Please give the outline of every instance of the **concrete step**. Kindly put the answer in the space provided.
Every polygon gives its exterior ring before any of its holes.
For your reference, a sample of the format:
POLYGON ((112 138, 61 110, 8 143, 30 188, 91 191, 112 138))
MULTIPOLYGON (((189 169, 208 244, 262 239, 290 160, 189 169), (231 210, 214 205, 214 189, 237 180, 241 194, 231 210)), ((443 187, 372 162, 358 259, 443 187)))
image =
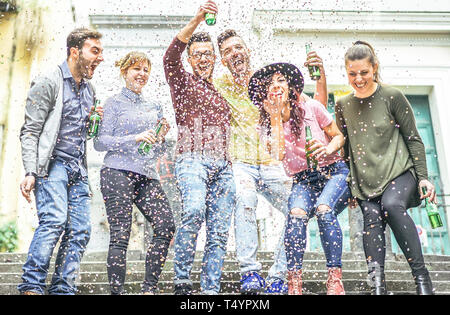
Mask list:
MULTIPOLYGON (((80 272, 79 283, 87 283, 108 282, 108 276, 106 271, 102 272, 80 272)), ((303 275, 303 280, 326 281, 328 276, 328 271, 326 269, 313 271, 304 270, 303 275)), ((412 277, 410 271, 386 271, 386 278, 392 280, 397 280, 412 281, 412 277)), ((359 279, 363 281, 367 278, 367 271, 363 270, 353 270, 349 271, 343 271, 343 279, 359 279)), ((0 283, 19 283, 21 280, 22 273, 0 273, 0 283)), ((450 281, 450 271, 439 271, 435 272, 431 272, 430 275, 433 281, 450 281)), ((234 281, 239 282, 241 277, 240 272, 235 270, 222 273, 222 281, 234 281)), ((127 271, 126 280, 128 282, 142 281, 145 276, 145 271, 139 271, 133 272, 127 271)), ((174 277, 174 271, 164 270, 161 275, 159 280, 164 281, 171 281, 174 277)), ((200 281, 200 270, 194 270, 191 274, 191 279, 194 281, 200 281)), ((267 277, 267 272, 260 273, 264 278, 267 277)), ((51 278, 51 274, 50 272, 46 282, 50 282, 51 278)))
MULTIPOLYGON (((23 262, 26 260, 27 254, 25 253, 0 253, 0 263, 6 263, 23 262)), ((97 262, 102 261, 106 262, 107 256, 107 252, 87 252, 83 258, 83 262, 93 261, 97 262)), ((344 260, 366 260, 363 252, 344 252, 342 258, 344 260)), ((424 255, 426 262, 450 262, 450 256, 438 255, 424 255)), ((133 250, 127 252, 127 260, 131 261, 134 260, 145 260, 145 253, 138 250, 133 250)), ((321 252, 306 252, 304 258, 306 260, 321 260, 325 261, 325 255, 321 252)), ((273 252, 258 252, 257 257, 258 260, 273 260, 273 252)), ((386 258, 387 260, 402 261, 402 262, 406 260, 403 254, 388 254, 386 258)), ((228 260, 236 260, 236 256, 234 252, 227 252, 225 259, 228 260)), ((167 260, 173 260, 173 250, 171 250, 168 255, 167 260)), ((203 257, 203 252, 197 252, 195 257, 199 258, 203 257)), ((52 260, 54 260, 55 256, 54 254, 52 260)))
MULTIPOLYGON (((106 252, 94 252, 86 254, 82 262, 78 288, 81 294, 109 294, 109 287, 106 269, 106 252)), ((369 294, 369 288, 367 281, 367 266, 363 253, 347 253, 343 253, 343 277, 344 285, 348 294, 369 294)), ((415 294, 415 286, 411 276, 410 269, 403 255, 388 255, 386 262, 386 275, 388 290, 395 294, 415 294)), ((306 252, 304 263, 304 289, 307 294, 326 294, 325 284, 327 277, 324 253, 306 252)), ((0 257, 0 294, 18 294, 17 284, 21 282, 22 266, 26 258, 26 254, 8 254, 2 253, 0 257)), ((450 256, 436 256, 426 255, 425 260, 430 272, 437 294, 444 294, 450 291, 450 256)), ((139 294, 145 271, 145 253, 138 251, 129 251, 127 255, 127 267, 126 290, 129 294, 139 294)), ((239 264, 234 253, 228 252, 226 257, 223 269, 222 284, 222 294, 239 294, 240 282, 239 264)), ((171 250, 160 279, 159 287, 162 294, 173 294, 173 254, 171 250)), ((196 256, 191 277, 194 284, 194 289, 199 290, 200 273, 203 254, 199 252, 196 256)), ((261 252, 257 256, 263 267, 262 277, 267 277, 267 271, 273 264, 273 253, 261 252)), ((54 267, 51 267, 47 281, 50 281, 54 267)))
MULTIPOLYGON (((80 283, 104 282, 108 282, 107 272, 102 273, 84 273, 80 275, 80 283)), ((328 270, 319 270, 317 271, 304 271, 303 276, 303 280, 326 281, 328 276, 328 270)), ((410 271, 391 271, 386 273, 386 278, 393 280, 413 280, 410 271)), ((362 270, 358 271, 343 271, 343 279, 360 279, 365 280, 367 277, 367 272, 362 270)), ((241 277, 240 272, 238 271, 227 271, 222 274, 222 280, 239 282, 241 277)), ((439 272, 434 272, 430 274, 433 281, 450 281, 450 271, 443 271, 439 272)), ((140 272, 129 273, 126 277, 127 281, 142 281, 145 276, 145 272, 140 272)), ((174 271, 163 271, 160 278, 161 281, 171 281, 174 277, 174 271)), ((191 274, 192 281, 200 281, 200 271, 193 271, 191 274)), ((267 272, 263 272, 261 275, 265 278, 267 277, 267 272)))
MULTIPOLYGON (((81 272, 102 272, 106 271, 106 261, 84 261, 81 266, 81 272)), ((365 261, 357 260, 345 260, 343 263, 343 271, 360 270, 364 270, 368 267, 365 261)), ((15 262, 13 263, 0 263, 0 273, 20 273, 22 269, 23 263, 19 262, 15 262)), ((409 266, 406 262, 394 261, 386 261, 385 268, 387 270, 403 271, 410 270, 409 266)), ((321 270, 325 268, 325 260, 305 260, 303 266, 305 270, 321 270)), ((432 263, 425 263, 431 272, 438 271, 450 271, 450 263, 446 262, 430 262, 432 263)), ((127 272, 137 272, 145 270, 145 262, 142 260, 135 260, 131 261, 127 261, 127 272)), ((239 263, 234 260, 225 260, 223 270, 228 271, 239 270, 239 263)), ((268 260, 261 261, 264 270, 268 270, 272 265, 274 261, 268 260)), ((166 262, 164 270, 173 270, 173 261, 170 260, 166 262)), ((193 266, 194 269, 201 269, 202 260, 195 260, 193 266)))
MULTIPOLYGON (((78 285, 78 293, 84 295, 94 295, 109 294, 109 284, 106 282, 97 282, 95 283, 85 283, 78 285)), ((387 285, 388 291, 398 294, 415 294, 415 287, 413 281, 394 280, 387 280, 387 285)), ((366 281, 355 279, 343 279, 344 287, 348 294, 369 294, 370 288, 366 281)), ((304 292, 307 294, 326 294, 326 286, 325 281, 308 280, 304 280, 303 285, 304 292)), ((240 282, 223 280, 221 283, 221 294, 239 294, 240 282)), ((142 281, 133 281, 125 283, 125 292, 128 294, 140 294, 142 281)), ((0 284, 0 294, 6 295, 19 294, 16 288, 17 284, 7 283, 5 284, 0 284)), ((450 292, 450 284, 446 281, 434 281, 434 286, 437 294, 441 294, 446 292, 450 292)), ((159 287, 160 293, 172 294, 174 285, 172 281, 159 281, 159 287)), ((200 283, 196 280, 193 284, 194 291, 198 292, 200 288, 200 283)))
MULTIPOLYGON (((99 283, 85 283, 80 285, 80 294, 109 294, 109 284, 106 282, 101 282, 99 283)), ((389 291, 400 292, 406 292, 415 293, 415 285, 413 281, 395 280, 387 280, 387 287, 389 291)), ((367 282, 359 279, 344 279, 343 281, 345 289, 351 292, 370 292, 370 287, 367 282)), ((304 280, 303 285, 305 293, 316 294, 326 293, 326 281, 308 280, 304 280)), ((238 294, 240 289, 240 283, 236 281, 222 280, 221 285, 221 293, 225 293, 238 294)), ((434 281, 433 284, 436 292, 450 292, 450 283, 446 281, 434 281)), ((173 284, 172 279, 168 281, 159 281, 159 291, 165 293, 173 293, 173 284)), ((127 282, 126 292, 130 293, 140 293, 142 281, 127 282)), ((196 291, 200 291, 200 285, 199 281, 194 281, 193 286, 196 291)))
MULTIPOLYGON (((8 263, 21 262, 25 262, 27 257, 27 253, 0 253, 0 263, 8 263)), ((85 254, 83 258, 83 262, 88 261, 106 261, 107 256, 107 252, 90 252, 85 254)), ((127 260, 141 260, 146 258, 142 256, 142 251, 134 250, 127 252, 127 260)), ((51 260, 54 261, 56 257, 56 253, 54 253, 51 260)))

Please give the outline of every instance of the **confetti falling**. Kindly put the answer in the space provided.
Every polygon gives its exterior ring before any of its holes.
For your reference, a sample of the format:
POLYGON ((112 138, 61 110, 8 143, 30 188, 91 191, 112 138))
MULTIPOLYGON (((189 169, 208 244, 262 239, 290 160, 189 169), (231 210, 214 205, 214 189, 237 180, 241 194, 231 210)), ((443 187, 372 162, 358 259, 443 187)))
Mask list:
MULTIPOLYGON (((145 51, 153 62, 148 82, 143 91, 147 100, 159 100, 161 110, 172 127, 167 136, 168 151, 152 162, 154 171, 159 177, 173 209, 175 222, 179 222, 182 207, 176 186, 173 149, 176 138, 183 145, 189 145, 187 139, 202 139, 192 144, 203 147, 205 142, 211 144, 208 150, 221 153, 229 143, 233 130, 233 117, 226 119, 217 114, 217 108, 221 106, 216 98, 202 92, 205 84, 198 84, 187 94, 197 92, 200 98, 213 105, 211 110, 206 109, 199 120, 193 120, 193 128, 178 128, 177 121, 187 121, 200 113, 194 107, 177 115, 173 110, 169 87, 164 77, 163 64, 163 54, 173 37, 195 12, 193 4, 182 4, 178 2, 172 6, 171 12, 166 11, 167 4, 162 1, 153 1, 137 7, 137 11, 143 15, 134 19, 130 16, 136 12, 136 6, 119 5, 111 0, 94 5, 78 4, 72 9, 61 4, 53 8, 46 6, 36 8, 24 15, 24 19, 34 23, 39 14, 43 19, 60 14, 67 25, 50 36, 38 27, 30 27, 24 38, 25 47, 16 45, 22 68, 31 68, 31 59, 35 63, 32 78, 36 71, 60 62, 65 53, 63 47, 66 36, 73 26, 92 24, 104 34, 103 40, 105 61, 95 71, 93 81, 99 97, 104 100, 119 92, 124 83, 113 67, 113 61, 131 50, 145 51), (232 129, 223 128, 230 121, 232 129), (217 128, 209 127, 211 121, 217 128), (41 64, 35 62, 40 59, 44 60, 41 64), (197 126, 202 126, 199 134, 197 126), (102 20, 102 16, 110 16, 102 20), (66 22, 73 20, 74 24, 66 22)), ((275 3, 271 1, 257 1, 251 4, 243 2, 231 6, 227 1, 219 4, 220 12, 215 26, 200 25, 199 30, 211 32, 217 56, 214 66, 214 77, 228 74, 227 69, 219 63, 220 54, 214 40, 225 28, 236 28, 251 49, 251 65, 255 70, 273 60, 289 61, 302 66, 305 55, 289 53, 294 46, 301 47, 306 41, 311 39, 325 61, 327 69, 335 69, 335 64, 343 65, 343 53, 351 44, 352 40, 338 39, 336 45, 342 53, 335 53, 315 36, 305 35, 305 40, 300 36, 282 35, 286 30, 277 16, 283 10, 303 10, 312 17, 316 17, 317 10, 330 8, 318 8, 324 4, 315 5, 312 1, 275 3), (243 21, 250 21, 255 14, 260 14, 263 8, 270 13, 270 22, 262 30, 262 34, 270 34, 266 38, 255 31, 248 31, 243 21), (275 48, 268 48, 268 42, 273 40, 275 48)), ((353 186, 368 187, 373 183, 365 177, 375 174, 374 183, 378 190, 386 185, 386 176, 375 171, 390 155, 412 152, 411 163, 416 167, 425 160, 419 147, 402 147, 391 153, 377 151, 375 155, 376 166, 368 160, 373 147, 385 149, 396 144, 383 128, 388 124, 394 126, 394 133, 408 129, 408 123, 392 123, 392 117, 384 114, 382 122, 377 119, 366 119, 370 112, 359 111, 357 119, 345 122, 347 129, 353 128, 351 122, 363 119, 363 123, 353 130, 353 134, 361 137, 361 143, 357 143, 351 151, 358 156, 354 161, 355 165, 361 168, 361 178, 352 178, 353 186), (380 138, 389 140, 380 145, 380 138), (372 134, 380 137, 371 139, 372 134)), ((104 208, 100 188, 100 169, 103 163, 104 154, 95 152, 90 142, 86 148, 89 158, 89 175, 93 190, 92 209, 92 232, 88 250, 105 250, 109 244, 108 232, 110 228, 104 208)), ((259 201, 253 210, 264 217, 258 219, 259 231, 263 237, 260 250, 275 248, 284 223, 284 215, 279 206, 285 197, 268 202, 259 196, 259 201)), ((155 231, 143 217, 135 211, 131 218, 133 222, 129 245, 130 249, 146 250, 145 246, 155 231), (144 243, 144 230, 147 239, 144 243)), ((336 7, 349 6, 360 15, 369 10, 380 11, 385 2, 375 4, 369 0, 353 4, 336 0, 336 7)), ((17 160, 18 144, 16 135, 14 147, 5 140, 5 161, 17 160)), ((384 64, 389 65, 386 56, 390 52, 378 38, 374 42, 384 64)), ((19 164, 4 173, 11 178, 22 178, 19 164)), ((406 106, 397 113, 406 117, 423 113, 406 106)), ((394 91, 387 94, 382 100, 391 104, 397 101, 398 93, 394 91)), ((127 136, 134 134, 127 121, 120 121, 119 125, 127 136)), ((9 53, 2 50, 0 56, 0 65, 9 64, 9 53)), ((27 236, 22 236, 21 247, 24 251, 32 239, 29 231, 27 236)), ((203 248, 208 239, 205 234, 199 236, 196 248, 203 248)), ((367 104, 367 108, 375 115, 378 101, 373 99, 367 104)), ((395 50, 391 62, 402 63, 402 52, 395 50)), ((236 236, 231 228, 228 248, 234 250, 236 236)), ((22 225, 29 220, 28 207, 25 212, 18 212, 22 225)), ((353 37, 361 26, 356 19, 349 29, 353 37)), ((24 103, 23 97, 18 93, 9 98, 16 104, 24 103)), ((421 141, 419 134, 410 134, 407 144, 421 141)), ((117 154, 126 154, 126 145, 117 142, 117 154)), ((252 121, 249 115, 240 112, 236 117, 241 121, 252 121)), ((22 117, 24 112, 16 113, 24 108, 18 105, 9 115, 22 117)), ((11 18, 10 13, 1 11, 0 23, 11 18)), ((335 24, 341 19, 338 10, 332 9, 331 15, 336 17, 335 24)), ((82 153, 84 147, 79 143, 73 143, 73 148, 82 153)), ((181 61, 189 73, 191 69, 184 55, 181 61)), ((4 202, 18 204, 16 197, 7 197, 4 202)), ((66 114, 70 124, 76 125, 77 120, 66 114)), ((137 125, 146 123, 142 110, 139 115, 141 120, 137 125)), ((325 233, 318 231, 312 239, 319 239, 325 233)), ((412 226, 402 224, 403 230, 412 231, 412 226)), ((57 142, 67 140, 71 136, 60 136, 57 142)), ((391 215, 385 211, 381 216, 390 219, 391 215)), ((40 108, 39 102, 31 102, 36 109, 40 108)), ((9 130, 18 135, 19 131, 9 126, 9 130)), ((313 82, 307 81, 307 88, 311 88, 313 82)), ((138 161, 132 157, 126 164, 138 161)), ((391 73, 385 72, 386 79, 390 79, 391 73)), ((398 23, 397 18, 392 18, 391 23, 398 23)), ((246 154, 251 157, 252 151, 247 149, 246 154)), ((437 154, 433 153, 433 161, 437 161, 437 154)), ((294 18, 290 18, 285 21, 291 24, 294 18)), ((414 251, 408 244, 407 252, 414 251)), ((423 59, 417 57, 417 62, 422 63, 423 59)), ((366 106, 362 100, 358 106, 366 106)), ((377 192, 368 192, 373 197, 377 192)), ((315 248, 320 244, 314 240, 315 248)), ((61 22, 55 19, 55 26, 61 22)), ((401 195, 402 191, 398 190, 396 195, 401 195)), ((344 71, 340 67, 339 76, 344 71)), ((414 47, 421 45, 413 42, 414 47)), ((16 90, 28 90, 24 87, 16 90)), ((409 217, 406 212, 402 217, 409 217)), ((401 248, 404 242, 399 241, 401 248)), ((437 248, 441 245, 432 245, 437 248)))

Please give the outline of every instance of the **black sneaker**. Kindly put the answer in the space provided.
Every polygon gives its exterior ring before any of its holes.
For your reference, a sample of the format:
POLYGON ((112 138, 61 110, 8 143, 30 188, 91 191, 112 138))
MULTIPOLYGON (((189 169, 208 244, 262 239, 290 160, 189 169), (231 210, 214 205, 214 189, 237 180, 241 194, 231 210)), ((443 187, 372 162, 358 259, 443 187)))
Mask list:
POLYGON ((174 292, 175 295, 192 295, 192 285, 185 283, 181 283, 183 284, 179 284, 175 285, 174 292))

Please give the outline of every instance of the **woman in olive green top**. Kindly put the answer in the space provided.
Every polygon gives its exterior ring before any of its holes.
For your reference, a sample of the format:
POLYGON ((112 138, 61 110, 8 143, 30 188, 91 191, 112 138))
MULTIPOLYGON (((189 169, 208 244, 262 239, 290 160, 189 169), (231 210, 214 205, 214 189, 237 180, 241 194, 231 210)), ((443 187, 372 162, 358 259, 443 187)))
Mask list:
POLYGON ((428 197, 435 203, 436 195, 434 187, 428 180, 424 145, 417 130, 412 108, 406 98, 399 90, 380 83, 379 74, 379 63, 373 49, 368 43, 357 41, 345 54, 346 73, 355 92, 340 99, 336 105, 336 118, 338 126, 346 137, 345 153, 350 167, 350 185, 352 194, 358 202, 363 212, 364 222, 363 245, 372 281, 372 294, 386 294, 384 271, 385 251, 385 228, 388 223, 408 261, 414 277, 418 294, 433 294, 432 284, 425 265, 420 242, 415 224, 408 214, 406 209, 420 205, 422 199, 428 197), (422 194, 423 186, 427 191, 426 195, 422 194))

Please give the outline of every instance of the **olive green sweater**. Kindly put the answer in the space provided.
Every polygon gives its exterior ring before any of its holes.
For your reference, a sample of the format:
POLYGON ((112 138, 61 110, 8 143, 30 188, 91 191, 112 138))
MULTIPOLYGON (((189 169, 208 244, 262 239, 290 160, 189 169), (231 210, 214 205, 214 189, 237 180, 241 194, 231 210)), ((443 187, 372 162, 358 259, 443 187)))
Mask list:
POLYGON ((367 98, 362 99, 355 97, 353 93, 338 100, 335 108, 337 125, 347 139, 344 147, 345 155, 349 162, 350 172, 350 184, 352 195, 361 200, 374 198, 381 195, 391 181, 409 169, 419 181, 428 177, 427 172, 425 148, 417 129, 412 108, 404 95, 395 88, 383 85, 379 85, 375 93, 367 98))

